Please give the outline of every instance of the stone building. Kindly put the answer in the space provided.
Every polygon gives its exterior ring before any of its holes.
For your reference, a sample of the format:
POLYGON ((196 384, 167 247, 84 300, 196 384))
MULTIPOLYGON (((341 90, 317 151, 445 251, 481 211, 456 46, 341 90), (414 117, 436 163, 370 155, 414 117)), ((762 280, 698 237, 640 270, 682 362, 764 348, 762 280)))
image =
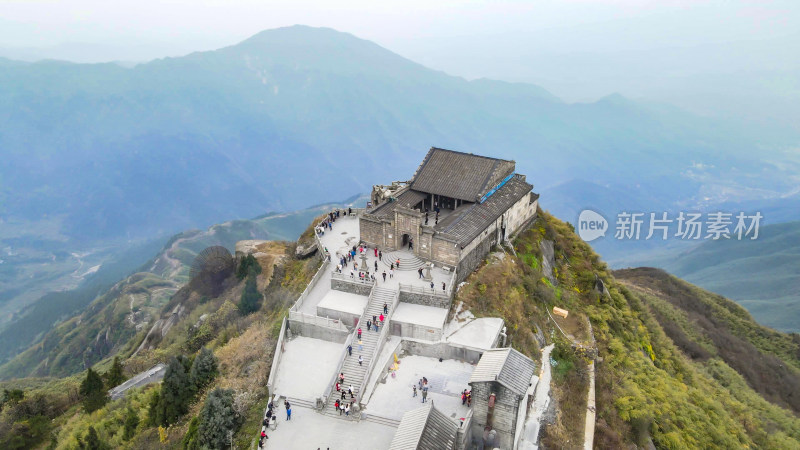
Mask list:
POLYGON ((458 436, 459 426, 452 420, 433 406, 433 402, 429 401, 427 405, 417 409, 409 411, 404 414, 392 441, 390 450, 455 450, 459 447, 458 436))
POLYGON ((531 384, 536 366, 531 359, 511 348, 489 350, 484 352, 469 381, 472 391, 472 399, 473 415, 471 425, 473 438, 480 440, 489 448, 512 449, 516 440, 517 431, 524 426, 524 418, 526 417, 529 397, 533 394, 531 384))
POLYGON ((373 206, 360 219, 360 238, 369 245, 385 249, 410 249, 418 258, 457 270, 459 282, 475 269, 494 245, 510 238, 535 216, 539 195, 532 192, 532 185, 526 182, 525 176, 515 173, 515 162, 432 147, 409 182, 403 183, 395 182, 390 186, 375 186, 372 196, 373 206))

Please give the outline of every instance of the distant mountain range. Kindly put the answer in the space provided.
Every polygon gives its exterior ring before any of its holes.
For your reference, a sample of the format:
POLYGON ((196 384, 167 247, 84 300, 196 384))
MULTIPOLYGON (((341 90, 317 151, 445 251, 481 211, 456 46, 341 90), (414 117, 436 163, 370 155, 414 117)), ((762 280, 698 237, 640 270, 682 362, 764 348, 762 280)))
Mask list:
POLYGON ((408 172, 431 145, 514 159, 539 190, 573 179, 647 191, 659 186, 686 201, 700 194, 717 198, 720 186, 748 186, 749 195, 763 196, 785 191, 787 165, 777 166, 780 154, 768 151, 787 143, 746 130, 702 119, 672 108, 640 104, 615 95, 590 104, 565 104, 538 86, 485 80, 469 81, 425 68, 367 41, 333 30, 298 26, 266 31, 229 48, 158 60, 128 68, 115 64, 76 64, 53 61, 30 63, 0 60, 0 145, 5 163, 0 168, 1 214, 34 222, 56 216, 66 237, 91 241, 100 237, 148 237, 235 217, 249 217, 267 210, 293 210, 323 198, 344 198, 408 172))
POLYGON ((747 309, 759 323, 786 332, 800 332, 800 221, 764 226, 760 231, 758 239, 708 241, 675 257, 665 259, 659 266, 692 283, 735 300, 747 309))

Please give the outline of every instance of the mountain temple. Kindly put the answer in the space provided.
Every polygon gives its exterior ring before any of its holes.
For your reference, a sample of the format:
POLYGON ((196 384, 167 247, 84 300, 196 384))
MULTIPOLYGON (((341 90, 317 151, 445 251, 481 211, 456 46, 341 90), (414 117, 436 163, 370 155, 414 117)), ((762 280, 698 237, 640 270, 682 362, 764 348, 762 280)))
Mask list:
POLYGON ((371 207, 360 218, 360 237, 367 245, 389 250, 407 249, 423 260, 457 270, 459 282, 475 269, 494 245, 508 240, 535 216, 539 196, 531 191, 533 187, 522 174, 515 173, 516 162, 437 148, 430 149, 412 178, 406 182, 396 182, 389 186, 374 186, 371 196, 371 207))

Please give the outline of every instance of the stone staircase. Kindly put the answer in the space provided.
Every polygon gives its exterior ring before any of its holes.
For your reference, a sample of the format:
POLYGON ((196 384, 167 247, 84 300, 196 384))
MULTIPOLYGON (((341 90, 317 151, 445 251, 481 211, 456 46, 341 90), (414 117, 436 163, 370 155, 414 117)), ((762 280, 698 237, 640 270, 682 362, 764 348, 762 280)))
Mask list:
POLYGON ((412 271, 416 271, 420 268, 424 268, 426 262, 417 257, 413 253, 402 251, 384 252, 382 261, 388 268, 399 259, 400 261, 400 266, 395 268, 395 270, 412 271))
MULTIPOLYGON (((372 364, 373 354, 377 345, 379 345, 379 332, 372 330, 368 331, 366 327, 366 321, 371 320, 373 315, 378 316, 382 313, 384 302, 391 307, 397 291, 390 289, 374 287, 370 296, 369 301, 354 331, 352 356, 346 354, 340 371, 344 374, 344 383, 341 389, 346 392, 348 387, 352 384, 355 390, 356 402, 360 401, 364 388, 361 384, 370 364, 372 364), (357 330, 360 325, 362 329, 363 350, 359 351, 358 347, 357 330), (359 355, 363 355, 363 365, 359 365, 358 360, 359 355)), ((334 406, 336 399, 341 399, 341 392, 337 392, 334 387, 331 392, 322 413, 332 417, 340 417, 334 406)), ((342 414, 341 418, 355 419, 356 415, 352 410, 349 418, 342 414)), ((345 401, 349 403, 351 395, 347 394, 345 401)), ((386 327, 389 322, 389 317, 386 317, 384 323, 386 327)), ((388 316, 393 312, 390 310, 388 316)))

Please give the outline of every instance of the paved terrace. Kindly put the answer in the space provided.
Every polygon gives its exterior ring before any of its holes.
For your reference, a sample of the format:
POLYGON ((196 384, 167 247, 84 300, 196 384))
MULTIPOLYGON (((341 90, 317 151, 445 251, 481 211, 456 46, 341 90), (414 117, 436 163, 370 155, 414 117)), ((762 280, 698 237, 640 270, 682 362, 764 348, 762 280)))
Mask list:
MULTIPOLYGON (((343 255, 355 245, 360 242, 359 221, 358 216, 342 216, 333 223, 333 230, 326 231, 324 235, 320 237, 320 242, 331 254, 331 271, 322 274, 318 284, 311 291, 300 309, 303 313, 317 315, 317 306, 322 302, 324 306, 337 310, 350 311, 357 302, 355 297, 341 296, 337 293, 331 293, 330 283, 331 273, 337 265, 338 255, 343 255)), ((368 266, 371 273, 374 272, 376 261, 378 266, 377 286, 385 288, 397 290, 400 283, 431 292, 430 282, 420 278, 415 268, 405 266, 401 262, 401 270, 394 270, 394 277, 390 277, 390 263, 399 257, 403 262, 415 260, 419 261, 413 254, 407 251, 385 252, 383 261, 374 256, 374 249, 369 249, 366 253, 368 266), (382 274, 385 270, 388 278, 383 282, 382 274)), ((452 273, 437 266, 431 270, 435 291, 441 294, 443 281, 449 291, 452 273)), ((342 272, 347 280, 353 267, 353 261, 342 272)), ((361 258, 358 254, 354 262, 361 264, 361 258)), ((361 310, 366 304, 366 298, 362 298, 361 310)))
POLYGON ((297 336, 285 343, 285 350, 278 368, 274 391, 290 398, 297 398, 314 402, 324 390, 338 366, 340 356, 344 345, 313 338, 297 336))

